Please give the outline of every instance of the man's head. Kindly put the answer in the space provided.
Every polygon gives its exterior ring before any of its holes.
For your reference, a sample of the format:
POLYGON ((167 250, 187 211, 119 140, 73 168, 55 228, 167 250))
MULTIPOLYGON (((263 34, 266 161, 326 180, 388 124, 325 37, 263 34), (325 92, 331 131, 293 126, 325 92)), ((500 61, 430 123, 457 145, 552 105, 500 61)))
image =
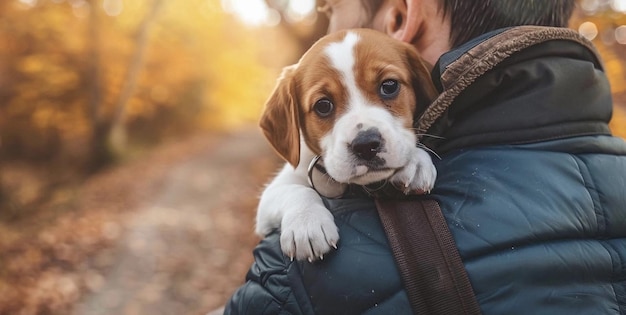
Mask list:
POLYGON ((566 26, 575 6, 575 0, 361 0, 328 0, 321 10, 327 13, 330 19, 329 32, 348 28, 363 27, 376 29, 403 41, 413 44, 427 61, 432 64, 445 52, 475 37, 495 29, 519 25, 566 26))
POLYGON ((501 28, 513 26, 528 25, 566 27, 575 5, 574 0, 489 0, 474 1, 462 0, 436 0, 443 2, 443 12, 450 15, 451 25, 451 35, 450 40, 452 47, 458 46, 479 35, 501 28))

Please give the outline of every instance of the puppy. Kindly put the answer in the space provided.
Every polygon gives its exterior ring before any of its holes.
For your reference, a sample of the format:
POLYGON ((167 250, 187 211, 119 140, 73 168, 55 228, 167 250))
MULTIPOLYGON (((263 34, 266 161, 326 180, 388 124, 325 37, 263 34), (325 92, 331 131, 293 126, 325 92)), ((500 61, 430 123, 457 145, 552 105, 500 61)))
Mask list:
POLYGON ((267 102, 260 124, 265 136, 278 154, 288 162, 261 195, 256 221, 256 233, 263 237, 276 228, 281 228, 281 248, 285 255, 300 260, 316 260, 337 246, 339 235, 332 214, 325 207, 316 189, 326 195, 340 195, 346 184, 364 185, 384 181, 390 182, 407 194, 411 192, 428 193, 435 183, 436 170, 427 152, 417 146, 417 138, 412 129, 414 116, 424 110, 436 94, 427 69, 413 47, 372 30, 359 29, 334 33, 320 39, 302 57, 297 64, 285 68, 272 95, 267 102), (320 167, 309 169, 309 164, 317 156, 321 156, 327 177, 313 189, 307 175, 320 167))

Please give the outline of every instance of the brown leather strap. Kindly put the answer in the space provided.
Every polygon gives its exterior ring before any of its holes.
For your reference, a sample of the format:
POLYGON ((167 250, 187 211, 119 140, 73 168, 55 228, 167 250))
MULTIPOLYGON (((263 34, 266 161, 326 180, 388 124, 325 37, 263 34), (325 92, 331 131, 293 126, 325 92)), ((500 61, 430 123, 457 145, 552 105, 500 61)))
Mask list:
POLYGON ((404 283, 405 288, 414 313, 419 314, 438 314, 443 315, 456 314, 481 314, 481 312, 465 269, 449 229, 437 202, 433 200, 377 200, 376 205, 404 283))

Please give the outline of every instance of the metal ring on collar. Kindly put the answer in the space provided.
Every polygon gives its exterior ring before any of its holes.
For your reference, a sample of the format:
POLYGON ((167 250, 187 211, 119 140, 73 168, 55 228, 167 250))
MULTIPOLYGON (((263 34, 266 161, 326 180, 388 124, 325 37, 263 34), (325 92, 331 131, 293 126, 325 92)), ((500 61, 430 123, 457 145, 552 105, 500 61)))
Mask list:
POLYGON ((332 199, 341 198, 347 190, 348 185, 338 182, 329 175, 323 165, 323 161, 321 156, 317 154, 311 161, 308 167, 307 171, 308 179, 310 186, 322 196, 332 199), (316 179, 316 173, 322 181, 321 183, 316 179), (315 185, 316 182, 321 184, 315 185))

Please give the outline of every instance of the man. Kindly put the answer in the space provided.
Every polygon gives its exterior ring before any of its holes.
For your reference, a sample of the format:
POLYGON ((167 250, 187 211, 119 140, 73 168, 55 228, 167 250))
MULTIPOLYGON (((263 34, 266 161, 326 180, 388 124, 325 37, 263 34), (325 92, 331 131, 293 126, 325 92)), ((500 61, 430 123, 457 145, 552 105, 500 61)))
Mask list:
MULTIPOLYGON (((432 194, 421 197, 437 200, 459 251, 481 310, 485 314, 626 314, 626 143, 611 136, 607 124, 611 116, 612 104, 608 82, 592 46, 572 31, 563 28, 513 27, 519 25, 566 26, 574 6, 573 0, 534 1, 530 0, 385 0, 375 1, 330 0, 322 9, 330 16, 330 32, 353 27, 372 27, 395 38, 412 44, 433 67, 432 76, 442 95, 421 116, 418 129, 441 138, 422 138, 442 158, 435 161, 439 175, 432 194)), ((255 249, 255 262, 248 274, 246 284, 236 291, 226 307, 226 314, 412 314, 409 303, 372 199, 356 198, 325 201, 335 216, 341 239, 338 250, 316 263, 292 262, 281 254, 278 233, 270 236, 255 249)))

